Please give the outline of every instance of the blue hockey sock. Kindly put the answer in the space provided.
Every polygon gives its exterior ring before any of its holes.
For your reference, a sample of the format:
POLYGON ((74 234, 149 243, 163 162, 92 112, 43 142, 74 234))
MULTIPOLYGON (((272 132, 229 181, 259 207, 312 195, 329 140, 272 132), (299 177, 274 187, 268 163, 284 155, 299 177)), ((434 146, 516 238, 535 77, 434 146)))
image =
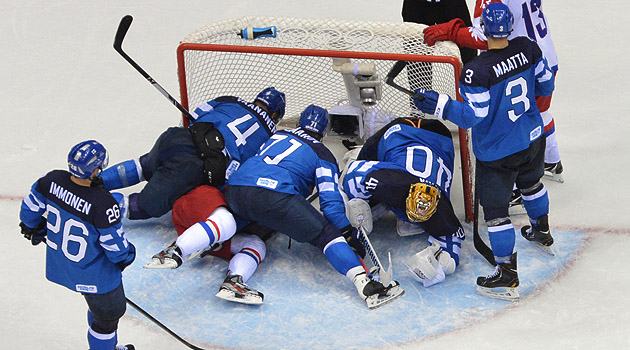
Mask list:
POLYGON ((489 237, 492 249, 496 262, 499 263, 509 262, 512 253, 515 245, 515 231, 513 225, 509 219, 507 221, 495 226, 488 226, 489 237))
POLYGON ((340 273, 344 275, 351 269, 361 265, 356 255, 352 249, 347 243, 343 237, 339 237, 329 242, 324 248, 323 251, 327 259, 334 268, 340 273))
POLYGON ((117 332, 115 331, 109 334, 103 334, 96 332, 91 328, 89 328, 88 333, 88 342, 90 350, 111 350, 116 348, 117 342, 117 332))
POLYGON ((132 160, 128 160, 110 167, 102 171, 101 175, 100 175, 103 180, 105 189, 109 190, 127 187, 134 185, 144 180, 142 173, 142 169, 138 160, 134 159, 132 160))
POLYGON ((539 182, 538 184, 528 189, 521 190, 523 202, 525 208, 530 219, 534 222, 539 218, 549 213, 549 203, 548 194, 546 189, 543 184, 539 182))

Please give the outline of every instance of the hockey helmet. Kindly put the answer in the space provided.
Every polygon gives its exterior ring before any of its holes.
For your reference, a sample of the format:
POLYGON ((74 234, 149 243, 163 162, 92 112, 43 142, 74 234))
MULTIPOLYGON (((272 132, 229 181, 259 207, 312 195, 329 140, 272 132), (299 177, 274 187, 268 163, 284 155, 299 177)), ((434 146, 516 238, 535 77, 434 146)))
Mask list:
POLYGON ((486 6, 482 13, 481 20, 481 24, 484 30, 484 34, 489 38, 505 38, 509 36, 513 29, 514 18, 507 5, 499 2, 495 3, 492 3, 486 6))
POLYGON ((425 182, 419 182, 411 185, 410 187, 408 196, 406 200, 406 213, 409 220, 413 222, 423 222, 427 220, 435 213, 440 197, 440 191, 437 187, 425 182))
POLYGON ((94 140, 88 140, 78 143, 77 145, 73 146, 68 155, 68 165, 70 173, 74 176, 83 179, 88 179, 96 169, 102 169, 108 166, 108 153, 102 144, 94 140))
POLYGON ((272 119, 276 125, 280 122, 284 115, 285 114, 286 102, 285 94, 277 90, 273 87, 268 87, 263 90, 256 96, 255 101, 259 101, 265 105, 268 109, 272 119))
POLYGON ((325 132, 328 125, 328 111, 324 108, 312 104, 307 106, 300 116, 299 123, 299 127, 323 136, 325 132))

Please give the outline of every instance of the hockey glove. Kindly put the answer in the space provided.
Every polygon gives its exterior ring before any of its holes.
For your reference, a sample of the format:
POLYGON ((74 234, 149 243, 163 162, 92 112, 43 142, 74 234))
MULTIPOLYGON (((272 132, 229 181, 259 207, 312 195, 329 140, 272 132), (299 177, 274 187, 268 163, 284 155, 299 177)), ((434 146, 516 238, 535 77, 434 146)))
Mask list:
POLYGON ((423 30, 425 44, 426 42, 429 47, 435 45, 436 41, 455 41, 457 29, 465 26, 463 20, 457 18, 448 22, 429 26, 423 30))
POLYGON ((21 221, 19 225, 21 229, 21 232, 27 240, 31 241, 32 245, 35 246, 39 244, 44 241, 45 241, 47 232, 46 227, 46 221, 42 221, 37 227, 33 228, 28 227, 21 221))
POLYGON ((129 246, 129 251, 127 257, 122 261, 117 263, 121 270, 121 273, 128 266, 132 264, 136 257, 136 249, 134 245, 130 242, 128 242, 129 246))
POLYGON ((416 107, 424 113, 434 115, 437 119, 447 120, 446 116, 445 111, 448 106, 450 102, 450 97, 445 94, 441 94, 435 91, 431 90, 418 89, 414 91, 420 95, 424 97, 425 99, 421 101, 421 100, 414 98, 413 102, 416 107))
POLYGON ((359 238, 360 233, 359 233, 358 229, 350 226, 348 226, 342 231, 345 239, 348 244, 353 250, 356 254, 362 258, 365 258, 366 253, 365 248, 359 238))

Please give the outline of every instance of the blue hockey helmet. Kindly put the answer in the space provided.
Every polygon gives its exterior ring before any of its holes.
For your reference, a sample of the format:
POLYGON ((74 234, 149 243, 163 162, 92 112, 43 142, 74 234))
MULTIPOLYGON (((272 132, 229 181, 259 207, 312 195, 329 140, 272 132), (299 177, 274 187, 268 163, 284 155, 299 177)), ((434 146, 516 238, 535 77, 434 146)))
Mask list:
POLYGON ((68 165, 70 173, 74 176, 83 179, 88 179, 96 169, 102 169, 108 166, 108 153, 102 144, 94 140, 87 140, 73 146, 68 155, 68 165))
POLYGON ((328 111, 321 107, 311 104, 301 113, 299 121, 299 127, 323 136, 325 132, 329 122, 328 117, 328 111))
POLYGON ((273 87, 268 87, 263 90, 256 96, 255 101, 259 101, 266 105, 269 110, 271 117, 275 124, 278 124, 283 117, 285 113, 286 101, 285 94, 277 90, 273 87))
POLYGON ((505 38, 509 36, 513 29, 514 17, 507 5, 499 2, 496 3, 492 3, 486 6, 482 13, 481 19, 481 23, 484 29, 484 34, 490 38, 505 38))

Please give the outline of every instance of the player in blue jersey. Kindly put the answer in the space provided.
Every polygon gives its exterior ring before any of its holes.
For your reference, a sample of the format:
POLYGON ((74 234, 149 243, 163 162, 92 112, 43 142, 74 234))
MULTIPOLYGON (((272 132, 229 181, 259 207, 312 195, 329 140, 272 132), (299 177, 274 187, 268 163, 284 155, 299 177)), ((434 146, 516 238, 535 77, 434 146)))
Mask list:
POLYGON ((453 177, 454 159, 454 148, 451 134, 446 126, 439 120, 411 118, 397 118, 366 140, 355 161, 349 163, 343 175, 342 187, 349 199, 359 198, 368 201, 373 208, 382 203, 397 216, 398 220, 417 227, 417 231, 397 229, 401 235, 413 234, 425 231, 429 234, 429 247, 409 258, 407 264, 414 277, 426 287, 442 282, 446 275, 452 274, 459 263, 459 255, 465 234, 450 201, 450 189, 453 177))
POLYGON ((103 171, 102 176, 106 189, 110 190, 130 186, 146 180, 146 186, 138 193, 132 193, 125 200, 129 219, 135 220, 161 216, 170 211, 177 199, 194 188, 206 184, 214 186, 223 186, 226 178, 248 158, 254 155, 262 143, 266 141, 275 131, 276 125, 284 115, 286 102, 284 94, 271 86, 261 91, 252 103, 233 96, 223 96, 203 104, 191 112, 195 120, 190 127, 171 127, 160 136, 151 150, 137 159, 124 161, 103 171))
POLYGON ((126 240, 122 225, 119 205, 112 195, 102 187, 102 183, 98 175, 107 164, 108 156, 104 147, 96 141, 90 140, 74 145, 68 156, 69 172, 64 170, 53 170, 35 182, 29 194, 23 200, 20 213, 21 233, 35 245, 46 242, 46 276, 48 280, 66 287, 83 295, 88 305, 88 343, 91 350, 134 349, 133 345, 116 346, 118 322, 126 310, 126 301, 122 281, 122 271, 135 260, 135 246, 126 240))
POLYGON ((460 84, 460 91, 465 103, 454 101, 447 96, 431 91, 417 91, 426 98, 414 101, 418 108, 439 118, 449 120, 463 128, 472 128, 473 149, 476 157, 477 186, 494 256, 497 266, 493 274, 477 279, 478 291, 492 297, 512 299, 518 298, 517 288, 519 284, 514 246, 515 242, 515 230, 509 216, 508 209, 514 182, 522 193, 524 205, 531 224, 522 228, 521 232, 524 237, 549 251, 553 242, 548 223, 549 201, 546 189, 540 180, 544 173, 545 140, 542 121, 534 96, 549 96, 554 90, 554 76, 537 44, 526 37, 507 38, 512 30, 513 17, 508 7, 501 3, 492 3, 485 8, 482 15, 482 22, 488 41, 489 50, 464 66, 460 84))
MULTIPOLYGON (((353 282, 360 296, 366 301, 369 308, 377 307, 401 295, 403 291, 395 281, 386 286, 368 277, 357 256, 342 234, 353 230, 345 214, 344 202, 339 190, 338 181, 339 172, 336 160, 328 148, 321 142, 328 124, 328 111, 318 106, 310 105, 301 114, 298 128, 280 131, 271 137, 261 148, 257 155, 247 160, 231 177, 225 195, 229 207, 239 216, 259 223, 286 235, 298 242, 309 243, 322 250, 328 260, 335 269, 353 282), (310 195, 315 187, 319 190, 320 207, 321 213, 304 198, 310 195)), ((351 242, 360 250, 360 246, 355 235, 350 235, 351 242)))

